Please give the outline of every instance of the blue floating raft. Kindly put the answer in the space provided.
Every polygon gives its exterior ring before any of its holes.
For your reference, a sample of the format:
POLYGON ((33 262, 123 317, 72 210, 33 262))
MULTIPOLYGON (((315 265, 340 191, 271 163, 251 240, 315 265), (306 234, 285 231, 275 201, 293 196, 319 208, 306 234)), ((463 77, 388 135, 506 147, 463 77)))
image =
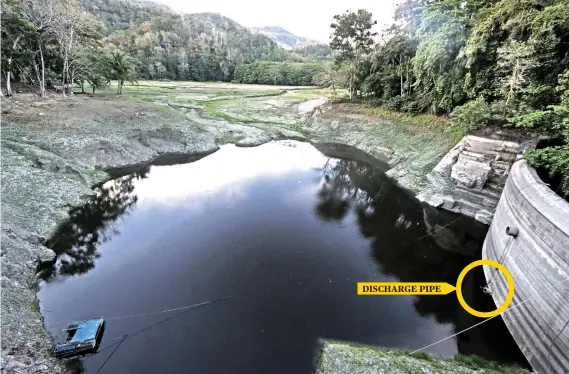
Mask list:
POLYGON ((56 345, 54 353, 57 358, 67 358, 79 355, 96 352, 100 343, 105 327, 105 321, 103 317, 81 321, 73 322, 68 325, 67 329, 64 330, 64 342, 60 344, 56 345))

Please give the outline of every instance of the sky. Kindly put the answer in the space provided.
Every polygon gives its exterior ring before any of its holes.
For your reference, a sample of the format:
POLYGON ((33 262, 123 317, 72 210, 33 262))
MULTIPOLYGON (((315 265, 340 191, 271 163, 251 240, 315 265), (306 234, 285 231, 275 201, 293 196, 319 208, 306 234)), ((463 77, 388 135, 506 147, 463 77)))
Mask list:
POLYGON ((210 12, 219 13, 236 21, 246 27, 275 26, 280 26, 298 36, 316 40, 327 43, 329 39, 331 22, 334 15, 350 10, 364 9, 371 11, 378 24, 377 32, 381 26, 391 24, 395 5, 402 0, 277 0, 153 0, 165 4, 174 9, 185 13, 210 12))

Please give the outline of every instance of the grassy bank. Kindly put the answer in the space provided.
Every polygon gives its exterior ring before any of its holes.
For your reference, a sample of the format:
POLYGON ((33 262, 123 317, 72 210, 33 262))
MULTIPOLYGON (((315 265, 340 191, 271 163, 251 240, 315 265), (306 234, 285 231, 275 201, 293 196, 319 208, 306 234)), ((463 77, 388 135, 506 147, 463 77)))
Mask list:
POLYGON ((312 133, 315 139, 326 142, 335 142, 347 144, 358 148, 372 155, 388 164, 387 175, 393 178, 403 187, 416 194, 427 185, 427 175, 444 155, 466 134, 465 130, 451 124, 447 119, 429 115, 414 115, 390 111, 385 109, 374 107, 365 103, 350 103, 334 102, 327 105, 323 114, 315 119, 311 127, 312 133))
POLYGON ((372 105, 364 102, 360 103, 346 103, 338 102, 342 109, 348 113, 353 113, 365 115, 378 120, 379 122, 392 125, 405 125, 413 129, 418 132, 424 131, 427 133, 432 133, 445 138, 450 142, 456 144, 469 131, 464 127, 458 126, 449 121, 447 117, 428 114, 414 114, 396 111, 372 105))
POLYGON ((414 374, 418 373, 439 374, 529 374, 530 372, 520 367, 495 363, 476 356, 468 356, 458 355, 450 359, 443 359, 432 356, 426 353, 409 354, 409 352, 402 350, 390 350, 377 347, 345 342, 333 341, 325 341, 318 361, 316 374, 414 374))

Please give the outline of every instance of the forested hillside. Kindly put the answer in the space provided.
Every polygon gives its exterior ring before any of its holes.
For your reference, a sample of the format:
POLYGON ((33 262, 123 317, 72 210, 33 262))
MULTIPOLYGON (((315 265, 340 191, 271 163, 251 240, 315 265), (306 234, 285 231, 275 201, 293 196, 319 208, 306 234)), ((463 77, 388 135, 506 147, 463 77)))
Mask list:
POLYGON ((254 33, 226 17, 212 13, 180 14, 160 4, 150 2, 138 3, 125 0, 81 0, 81 7, 102 21, 109 34, 104 41, 111 47, 125 51, 138 60, 138 76, 145 79, 199 80, 200 81, 232 81, 234 68, 239 64, 261 60, 280 61, 292 58, 290 54, 277 46, 269 37, 254 33))
POLYGON ((488 126, 521 128, 533 131, 550 139, 553 146, 525 155, 528 160, 549 170, 552 175, 563 175, 565 192, 569 191, 569 0, 404 0, 397 9, 395 24, 380 36, 373 33, 373 14, 363 10, 336 15, 332 21, 331 47, 336 60, 335 65, 292 64, 329 56, 328 46, 311 46, 287 52, 266 36, 257 34, 221 15, 208 13, 184 15, 152 2, 137 3, 125 0, 54 0, 2 0, 2 85, 8 95, 12 94, 9 82, 16 80, 38 88, 42 97, 50 86, 69 94, 77 83, 82 87, 88 82, 93 91, 105 86, 112 78, 117 80, 119 94, 125 82, 141 78, 150 79, 239 81, 250 83, 313 84, 332 87, 346 86, 351 100, 363 100, 393 110, 415 113, 425 112, 450 117, 455 125, 475 130, 488 126))
POLYGON ((63 0, 2 0, 2 77, 5 82, 7 94, 11 94, 10 83, 12 79, 25 83, 39 86, 42 96, 46 88, 70 86, 78 82, 83 88, 83 82, 87 82, 95 89, 103 87, 109 79, 118 79, 122 82, 138 78, 157 79, 211 81, 232 81, 236 66, 257 61, 301 61, 307 59, 281 48, 267 36, 257 34, 228 18, 212 13, 184 14, 173 11, 166 6, 150 2, 139 3, 127 0, 63 0))
POLYGON ((141 24, 143 22, 149 21, 155 17, 169 15, 174 13, 171 9, 164 5, 158 3, 148 2, 141 3, 135 0, 77 0, 80 8, 91 14, 104 25, 104 32, 108 34, 141 24))
POLYGON ((280 46, 286 49, 290 49, 301 48, 306 46, 320 44, 316 41, 307 39, 303 37, 300 37, 288 31, 281 27, 277 26, 264 26, 266 27, 253 28, 253 32, 260 34, 270 37, 274 41, 280 46))
POLYGON ((449 115, 455 124, 474 130, 490 125, 522 128, 537 132, 565 144, 526 154, 529 160, 550 170, 552 174, 565 175, 564 190, 569 193, 569 0, 442 0, 433 2, 428 0, 405 0, 396 11, 396 23, 383 35, 380 44, 374 44, 373 16, 365 10, 335 16, 332 26, 333 36, 331 46, 338 54, 336 71, 330 74, 344 78, 352 99, 363 98, 390 109, 416 113, 427 112, 439 115, 449 115))
POLYGON ((295 49, 294 53, 305 59, 318 61, 321 60, 329 60, 333 59, 332 50, 329 45, 325 44, 317 44, 313 45, 309 45, 295 49))
POLYGON ((181 15, 171 14, 155 17, 151 20, 120 32, 109 35, 106 39, 106 43, 118 49, 125 51, 138 60, 138 72, 140 77, 146 79, 164 79, 210 81, 232 81, 235 66, 260 60, 283 61, 290 56, 267 37, 255 34, 233 21, 218 14, 208 13, 197 14, 181 15))

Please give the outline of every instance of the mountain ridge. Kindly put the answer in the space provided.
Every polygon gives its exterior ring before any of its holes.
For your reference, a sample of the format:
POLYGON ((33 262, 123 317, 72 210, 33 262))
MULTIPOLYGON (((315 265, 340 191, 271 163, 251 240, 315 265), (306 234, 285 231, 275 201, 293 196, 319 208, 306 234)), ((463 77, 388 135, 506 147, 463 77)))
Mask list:
POLYGON ((276 26, 272 26, 254 27, 250 29, 255 33, 267 36, 277 43, 280 47, 288 50, 301 48, 314 45, 325 44, 318 41, 310 39, 296 35, 280 26, 276 26))

